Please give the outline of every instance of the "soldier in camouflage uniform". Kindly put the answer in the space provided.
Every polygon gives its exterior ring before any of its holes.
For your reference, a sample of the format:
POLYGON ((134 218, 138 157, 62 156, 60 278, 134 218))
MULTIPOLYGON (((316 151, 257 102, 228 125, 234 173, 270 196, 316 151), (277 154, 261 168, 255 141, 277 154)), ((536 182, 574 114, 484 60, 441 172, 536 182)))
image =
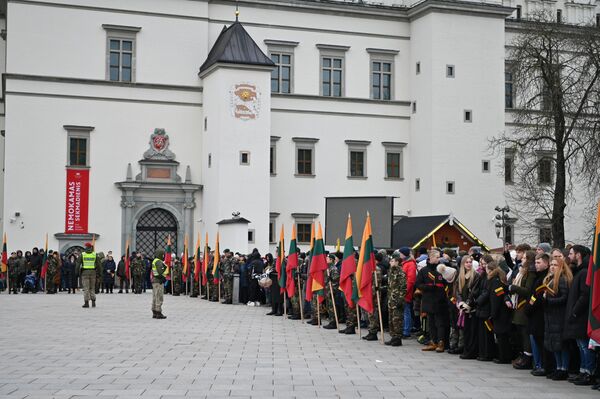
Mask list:
POLYGON ((133 281, 133 290, 134 294, 142 294, 142 288, 144 281, 144 277, 145 265, 142 256, 142 252, 136 253, 131 265, 133 281))
POLYGON ((57 288, 55 282, 56 277, 59 272, 60 265, 60 261, 58 256, 58 252, 52 252, 51 255, 49 250, 47 274, 46 272, 46 282, 47 294, 54 294, 57 292, 57 288))
POLYGON ((182 264, 180 258, 174 258, 171 274, 171 278, 172 290, 173 296, 179 296, 181 292, 182 274, 182 264))
POLYGON ((336 266, 337 257, 333 254, 329 254, 327 258, 328 269, 326 274, 327 278, 325 282, 325 299, 327 312, 330 322, 322 328, 329 329, 337 329, 338 327, 336 321, 335 316, 334 301, 332 298, 332 294, 334 299, 339 289, 340 274, 336 266), (332 293, 331 288, 333 289, 333 293, 332 293))
MULTIPOLYGON (((195 298, 199 296, 200 295, 201 267, 198 268, 197 273, 196 272, 196 262, 195 264, 193 257, 191 262, 190 260, 190 262, 192 275, 191 293, 190 297, 195 298)), ((197 261, 200 262, 199 258, 197 261)))
POLYGON ((404 317, 404 307, 406 292, 406 276, 401 265, 400 254, 395 252, 390 260, 390 268, 388 274, 388 304, 389 326, 389 330, 391 337, 390 341, 385 342, 386 345, 397 346, 402 346, 403 325, 404 317))
POLYGON ((12 252, 10 257, 7 262, 8 270, 7 270, 9 281, 8 280, 9 288, 8 292, 14 294, 18 294, 19 276, 19 265, 17 261, 16 253, 12 252))
POLYGON ((373 313, 368 315, 369 324, 368 327, 368 334, 362 338, 368 341, 376 341, 378 338, 376 333, 380 330, 379 315, 377 299, 377 290, 381 288, 382 284, 382 273, 381 269, 379 265, 376 265, 376 281, 374 278, 372 284, 373 299, 372 297, 373 305, 373 313))
POLYGON ((233 282, 236 265, 236 263, 233 257, 233 253, 229 249, 225 249, 224 254, 224 259, 221 268, 222 281, 224 296, 224 301, 221 303, 228 304, 232 304, 233 292, 233 282))
MULTIPOLYGON (((346 328, 342 330, 339 330, 339 333, 344 334, 356 334, 357 319, 357 315, 356 308, 357 304, 355 302, 353 307, 350 307, 345 295, 343 299, 344 300, 346 319, 346 328)), ((349 279, 354 280, 354 276, 352 274, 349 279)))
POLYGON ((295 290, 295 294, 290 299, 292 309, 291 314, 288 318, 294 320, 300 320, 301 318, 300 306, 304 304, 303 298, 303 294, 299 288, 298 284, 298 280, 299 272, 297 267, 291 270, 291 275, 287 278, 292 278, 294 283, 295 290))

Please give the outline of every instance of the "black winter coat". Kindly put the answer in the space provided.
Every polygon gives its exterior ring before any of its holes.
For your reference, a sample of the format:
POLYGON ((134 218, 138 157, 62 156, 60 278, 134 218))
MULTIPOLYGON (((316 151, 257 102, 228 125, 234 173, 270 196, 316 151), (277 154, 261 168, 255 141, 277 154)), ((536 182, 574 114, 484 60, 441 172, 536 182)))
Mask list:
POLYGON ((421 305, 421 312, 428 313, 448 312, 447 301, 445 290, 446 283, 441 274, 436 271, 437 265, 428 264, 420 270, 417 275, 415 284, 415 288, 420 290, 422 292, 421 305))
POLYGON ((564 332, 563 339, 587 339, 587 329, 589 302, 589 286, 586 285, 587 270, 589 263, 589 258, 586 257, 581 265, 573 268, 573 281, 569 293, 566 308, 564 332))
POLYGON ((560 277, 558 288, 553 296, 547 293, 544 308, 544 345, 547 350, 554 352, 561 351, 563 348, 563 329, 565 317, 566 306, 569 292, 569 288, 566 280, 564 276, 560 277))
POLYGON ((490 316, 492 320, 494 332, 498 334, 503 334, 507 333, 511 330, 512 312, 506 305, 505 302, 510 299, 508 296, 508 292, 506 287, 497 275, 495 275, 490 279, 488 279, 488 288, 490 307, 490 316))
POLYGON ((475 282, 476 284, 473 288, 472 293, 475 299, 476 313, 475 311, 476 317, 484 319, 489 319, 491 314, 490 294, 489 289, 489 281, 486 274, 482 274, 479 279, 475 282))
POLYGON ((525 306, 525 313, 528 317, 527 332, 531 335, 538 337, 544 337, 544 307, 543 294, 544 290, 539 287, 543 287, 543 281, 548 272, 548 269, 545 270, 537 273, 537 276, 533 286, 532 294, 525 306))

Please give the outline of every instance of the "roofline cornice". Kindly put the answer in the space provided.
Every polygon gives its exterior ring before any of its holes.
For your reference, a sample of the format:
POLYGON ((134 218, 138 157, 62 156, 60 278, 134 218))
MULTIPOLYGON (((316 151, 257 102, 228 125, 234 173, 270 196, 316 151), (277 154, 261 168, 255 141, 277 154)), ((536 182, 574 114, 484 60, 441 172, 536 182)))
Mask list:
POLYGON ((479 3, 466 1, 444 0, 424 0, 409 9, 407 13, 410 20, 414 20, 433 12, 467 14, 499 18, 505 19, 514 12, 515 8, 498 5, 479 3))

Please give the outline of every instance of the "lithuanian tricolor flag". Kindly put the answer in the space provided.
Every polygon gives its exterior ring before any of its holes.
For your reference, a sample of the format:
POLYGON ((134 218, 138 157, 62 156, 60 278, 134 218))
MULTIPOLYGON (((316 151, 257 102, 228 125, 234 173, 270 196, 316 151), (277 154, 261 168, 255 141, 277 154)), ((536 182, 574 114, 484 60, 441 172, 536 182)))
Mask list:
POLYGON ((1 266, 0 271, 2 274, 7 273, 8 268, 7 263, 8 259, 7 248, 7 238, 6 233, 4 233, 1 260, 1 266))
POLYGON ((340 279, 340 290, 343 291, 349 306, 353 309, 358 299, 358 291, 356 283, 351 277, 356 273, 356 261, 354 251, 353 237, 351 216, 348 215, 347 225, 342 265, 340 279))
POLYGON ((208 241, 208 233, 205 233, 205 242, 203 258, 202 263, 202 285, 205 287, 208 281, 208 268, 210 255, 208 241))
MULTIPOLYGON (((48 266, 48 234, 46 233, 45 241, 44 254, 42 261, 42 268, 40 276, 43 279, 47 278, 46 277, 48 266)), ((92 238, 95 239, 95 236, 92 238)))
POLYGON ((306 293, 306 300, 310 301, 314 292, 316 292, 318 300, 320 303, 324 301, 325 271, 327 268, 327 264, 324 247, 322 229, 319 221, 318 232, 312 250, 310 268, 310 272, 308 278, 306 293))
POLYGON ((358 305, 368 312, 372 314, 374 310, 373 303, 373 292, 372 288, 373 278, 373 274, 376 270, 376 266, 373 248, 371 222, 370 215, 368 212, 363 233, 358 264, 357 267, 356 276, 359 298, 358 305))
POLYGON ((586 282, 586 284, 590 286, 590 296, 588 322, 588 329, 587 327, 588 336, 597 342, 600 342, 600 203, 599 201, 598 206, 596 223, 594 232, 592 249, 586 282))
POLYGON ((276 269, 278 276, 278 282, 280 289, 280 293, 286 292, 286 277, 287 277, 285 261, 284 238, 284 227, 282 224, 280 235, 279 243, 277 249, 276 269))
POLYGON ((194 280, 195 282, 199 282, 200 269, 200 245, 201 241, 200 238, 200 234, 198 233, 197 241, 194 254, 194 280))
POLYGON ((183 266, 182 275, 182 279, 184 283, 187 282, 189 275, 190 270, 188 258, 188 238, 186 234, 184 241, 184 249, 182 257, 183 257, 182 262, 183 266))
POLYGON ((217 232, 216 243, 213 260, 212 271, 213 280, 214 284, 218 284, 219 280, 220 257, 219 240, 219 232, 217 232))
POLYGON ((126 280, 130 280, 131 277, 130 272, 130 248, 129 239, 127 239, 126 243, 125 260, 124 258, 125 266, 125 276, 126 280))
POLYGON ((290 298, 294 297, 296 293, 295 289, 294 274, 294 270, 298 268, 298 259, 296 235, 295 223, 292 228, 292 235, 290 243, 289 253, 287 259, 286 268, 286 272, 287 278, 285 288, 287 292, 287 296, 290 298))
POLYGON ((170 269, 172 265, 172 255, 171 240, 170 233, 167 238, 167 243, 165 251, 164 259, 164 263, 166 266, 166 270, 164 275, 165 275, 167 280, 170 280, 170 269))

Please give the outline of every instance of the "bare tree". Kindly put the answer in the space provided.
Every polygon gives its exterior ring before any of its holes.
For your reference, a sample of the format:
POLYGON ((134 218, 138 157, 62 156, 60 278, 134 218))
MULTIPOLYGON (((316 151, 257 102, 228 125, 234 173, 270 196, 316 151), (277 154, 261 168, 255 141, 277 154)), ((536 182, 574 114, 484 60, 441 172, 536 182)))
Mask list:
POLYGON ((496 152, 509 151, 514 154, 514 164, 513 175, 515 186, 507 192, 508 200, 512 205, 520 219, 528 223, 536 223, 541 219, 550 221, 553 244, 558 247, 565 247, 565 230, 564 223, 567 203, 594 201, 600 189, 600 30, 587 26, 570 26, 552 22, 552 16, 546 13, 537 13, 530 20, 519 23, 517 35, 509 46, 507 63, 514 82, 514 105, 504 132, 489 143, 496 152))

